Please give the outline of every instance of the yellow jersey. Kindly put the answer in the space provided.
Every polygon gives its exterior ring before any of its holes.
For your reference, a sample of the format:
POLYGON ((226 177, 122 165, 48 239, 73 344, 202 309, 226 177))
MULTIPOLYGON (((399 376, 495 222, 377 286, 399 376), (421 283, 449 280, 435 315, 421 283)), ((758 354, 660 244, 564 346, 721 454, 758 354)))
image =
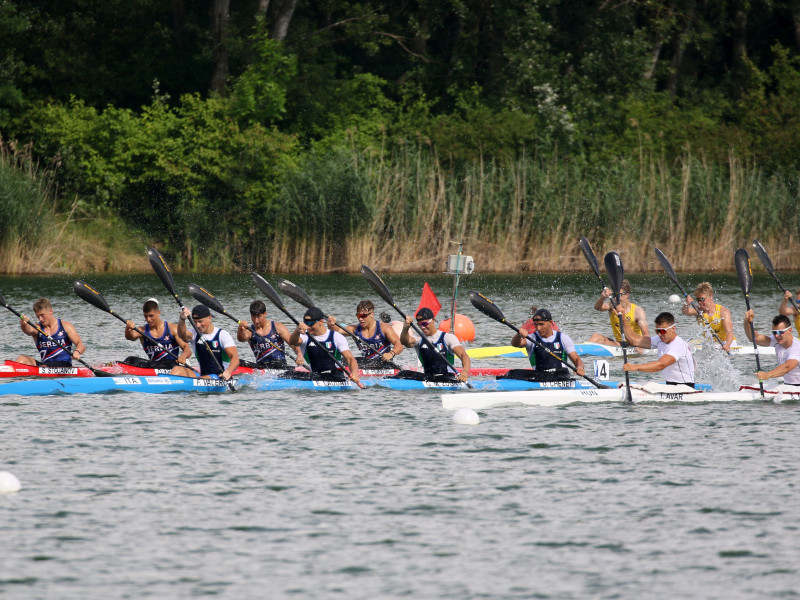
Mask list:
POLYGON ((727 341, 723 318, 721 314, 722 305, 715 304, 713 313, 709 314, 702 312, 702 317, 712 330, 723 343, 727 341))
MULTIPOLYGON (((623 315, 633 331, 638 335, 642 335, 642 330, 634 316, 637 306, 631 302, 630 310, 623 315)), ((617 342, 622 342, 622 336, 619 322, 616 312, 612 310, 613 311, 609 311, 609 317, 614 337, 617 342)))

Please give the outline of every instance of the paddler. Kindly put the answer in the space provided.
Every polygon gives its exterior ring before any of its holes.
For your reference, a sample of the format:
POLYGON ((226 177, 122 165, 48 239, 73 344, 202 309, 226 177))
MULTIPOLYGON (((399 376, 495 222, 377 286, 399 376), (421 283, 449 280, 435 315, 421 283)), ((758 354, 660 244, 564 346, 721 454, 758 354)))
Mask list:
MULTIPOLYGON (((311 307, 305 313, 303 319, 291 333, 288 343, 293 346, 298 346, 308 365, 314 379, 329 381, 344 381, 349 377, 335 361, 344 362, 350 371, 350 379, 357 383, 359 379, 359 369, 355 358, 350 350, 347 340, 341 333, 327 329, 325 321, 325 316, 319 308, 311 307), (313 343, 309 342, 312 335, 313 343), (336 359, 331 358, 328 352, 336 359)), ((291 373, 290 377, 299 377, 298 373, 291 373)))
POLYGON ((145 322, 143 332, 159 343, 155 344, 136 330, 136 326, 133 320, 126 320, 125 338, 131 341, 140 341, 143 349, 147 356, 147 360, 133 356, 126 358, 124 362, 133 365, 146 368, 165 369, 172 369, 177 362, 184 363, 192 355, 189 346, 178 334, 178 324, 166 322, 162 320, 158 301, 152 298, 145 302, 142 309, 145 322))
MULTIPOLYGON (((250 316, 257 335, 254 335, 252 331, 244 321, 239 322, 236 339, 240 342, 248 342, 255 357, 255 363, 241 361, 244 366, 266 369, 286 369, 288 365, 284 345, 289 343, 290 334, 287 327, 280 322, 269 320, 267 314, 267 308, 264 302, 258 299, 250 304, 250 316)), ((305 362, 298 346, 294 346, 297 365, 301 365, 305 362)))
POLYGON ((695 289, 695 298, 701 310, 701 317, 692 306, 692 295, 687 295, 686 300, 682 306, 682 314, 690 316, 697 316, 699 323, 709 327, 722 343, 722 349, 727 352, 736 342, 734 335, 732 318, 729 310, 721 305, 714 302, 714 295, 712 287, 709 282, 703 282, 695 289))
MULTIPOLYGON (((800 386, 800 340, 793 337, 791 324, 788 317, 784 315, 778 315, 772 319, 771 336, 755 333, 755 341, 758 346, 770 346, 775 348, 778 366, 769 371, 758 371, 756 375, 759 381, 783 376, 785 385, 800 386)), ((754 312, 751 308, 745 313, 744 322, 745 332, 749 340, 753 341, 751 333, 751 324, 754 318, 754 312)))
POLYGON ((416 313, 415 318, 418 326, 425 335, 425 341, 418 341, 410 334, 412 319, 410 315, 406 317, 400 336, 400 341, 404 347, 415 349, 423 368, 423 375, 412 371, 402 371, 394 377, 404 379, 418 379, 430 381, 456 381, 467 382, 469 378, 470 359, 458 338, 452 333, 439 331, 432 308, 422 307, 416 313), (454 366, 456 356, 460 359, 462 370, 460 374, 456 374, 454 366))
MULTIPOLYGON (((691 349, 685 340, 678 335, 674 315, 669 312, 662 312, 655 318, 655 326, 656 336, 646 336, 637 334, 625 318, 622 322, 626 339, 631 345, 646 349, 655 348, 658 352, 658 359, 650 362, 635 364, 630 362, 624 363, 624 370, 631 372, 661 372, 668 385, 686 385, 694 388, 695 384, 694 378, 696 364, 691 349)), ((619 307, 618 314, 623 310, 619 307)))
MULTIPOLYGON (((198 362, 201 378, 220 378, 228 381, 239 364, 238 350, 230 333, 214 326, 210 309, 203 304, 195 306, 190 312, 187 307, 183 307, 181 311, 177 331, 179 337, 190 344, 191 350, 198 362), (201 335, 201 341, 198 342, 195 332, 187 329, 186 320, 190 315, 201 335)), ((170 374, 185 376, 196 376, 195 372, 188 368, 175 365, 170 374)))
POLYGON ((36 365, 52 367, 71 367, 73 358, 77 360, 85 353, 85 346, 81 338, 71 323, 55 317, 51 303, 47 298, 40 298, 33 305, 33 310, 41 330, 55 340, 55 343, 43 335, 34 327, 27 323, 28 318, 25 314, 21 315, 21 330, 27 335, 33 337, 40 355, 38 360, 26 355, 19 355, 15 361, 32 366, 36 365), (74 343, 75 351, 71 350, 74 343), (62 349, 59 344, 67 350, 62 349))
MULTIPOLYGON (((800 313, 797 312, 794 305, 791 301, 792 293, 787 290, 784 295, 784 297, 779 308, 779 313, 793 319, 795 331, 800 335, 800 313)), ((800 288, 797 288, 794 293, 796 302, 800 305, 800 288)))
MULTIPOLYGON (((620 286, 619 303, 623 310, 624 318, 638 335, 649 337, 649 332, 645 312, 643 308, 630 302, 631 286, 628 280, 624 279, 620 286)), ((599 333, 593 333, 587 341, 594 343, 615 346, 620 346, 622 339, 619 321, 611 300, 612 292, 609 288, 604 288, 594 306, 595 310, 608 312, 614 339, 609 338, 599 333)))
POLYGON ((585 368, 582 360, 575 349, 572 339, 564 331, 555 331, 553 327, 553 320, 550 311, 544 308, 538 308, 531 320, 534 330, 530 331, 522 327, 514 336, 511 341, 511 345, 515 347, 526 348, 532 370, 522 369, 514 369, 507 374, 506 378, 553 381, 569 379, 570 371, 563 363, 570 359, 573 363, 579 376, 585 376, 585 368), (534 343, 527 338, 528 334, 539 343, 534 343))
MULTIPOLYGON (((348 325, 343 328, 349 331, 356 338, 356 342, 362 351, 362 357, 357 357, 357 362, 361 368, 381 368, 387 366, 404 348, 400 341, 399 337, 390 324, 385 324, 374 319, 374 304, 369 300, 363 300, 357 305, 356 314, 358 325, 348 325), (365 342, 360 344, 359 340, 365 342)), ((335 319, 331 317, 330 322, 334 329, 342 327, 335 323, 335 319)))

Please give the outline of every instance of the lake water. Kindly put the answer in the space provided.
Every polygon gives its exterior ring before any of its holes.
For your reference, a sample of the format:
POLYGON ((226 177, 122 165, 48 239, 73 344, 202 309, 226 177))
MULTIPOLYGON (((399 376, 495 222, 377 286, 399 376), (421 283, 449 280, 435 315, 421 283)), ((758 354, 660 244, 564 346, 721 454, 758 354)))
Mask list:
MULTIPOLYGON (((180 598, 190 597, 331 599, 415 598, 792 598, 800 596, 799 418, 797 404, 577 405, 561 408, 503 408, 482 412, 479 426, 455 425, 435 392, 366 391, 341 393, 259 392, 243 388, 228 395, 114 395, 29 398, 0 396, 0 469, 14 472, 23 484, 20 493, 0 495, 0 597, 9 599, 180 598)), ((550 309, 558 323, 577 341, 609 328, 607 316, 591 309, 600 285, 588 275, 474 276, 462 278, 460 308, 475 321, 478 345, 506 345, 514 333, 471 308, 465 290, 476 289, 495 301, 512 323, 522 323, 532 302, 550 309)), ((29 314, 35 298, 50 296, 58 315, 72 321, 87 342, 87 361, 101 362, 141 352, 122 337, 123 324, 74 296, 69 277, 0 278, 0 289, 11 307, 29 314)), ((389 309, 358 276, 289 276, 327 311, 352 322, 358 300, 372 298, 379 310, 389 309)), ((120 316, 141 320, 141 303, 152 295, 160 298, 164 316, 174 320, 178 311, 154 276, 87 277, 120 316)), ((175 277, 182 291, 190 280, 214 292, 231 315, 247 317, 249 302, 260 296, 247 275, 175 277)), ((699 379, 726 390, 753 378, 754 358, 702 354, 699 379)), ((430 281, 448 311, 451 279, 440 276, 385 277, 400 308, 413 313, 424 281, 430 281)), ((650 322, 676 290, 665 276, 633 276, 634 301, 646 308, 650 322)), ((771 279, 757 276, 752 294, 758 330, 767 331, 782 296, 771 279)), ((7 358, 34 351, 11 312, 0 313, 0 349, 7 358)), ((712 277, 718 300, 731 309, 740 341, 744 302, 735 277, 712 277)), ((678 316, 679 333, 690 338, 699 332, 691 319, 678 316)), ((689 290, 705 277, 680 275, 689 290)), ((781 278, 793 290, 800 277, 789 274, 781 278)), ((288 309, 300 317, 302 308, 286 298, 288 309)), ((232 330, 235 324, 219 316, 217 323, 232 330)), ((619 377, 619 361, 612 362, 612 377, 619 377)))

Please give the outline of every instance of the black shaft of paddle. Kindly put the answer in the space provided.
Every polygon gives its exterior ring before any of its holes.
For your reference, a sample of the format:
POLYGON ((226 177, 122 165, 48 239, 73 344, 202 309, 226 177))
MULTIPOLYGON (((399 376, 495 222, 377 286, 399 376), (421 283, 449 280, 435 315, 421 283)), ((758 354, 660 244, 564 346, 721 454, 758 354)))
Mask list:
MULTIPOLYGON (((749 256, 744 248, 740 248, 735 251, 734 257, 735 267, 746 305, 746 311, 750 310, 749 294, 752 286, 752 273, 749 256)), ((750 326, 756 364, 758 373, 761 371, 760 361, 753 320, 751 321, 750 326)), ((762 400, 765 398, 763 383, 759 378, 759 387, 762 400)))
MULTIPOLYGON (((181 309, 185 306, 177 292, 172 274, 163 258, 159 252, 153 248, 148 249, 148 259, 155 272, 164 285, 167 290, 173 297, 181 309)), ((220 373, 224 372, 224 367, 213 353, 207 342, 203 337, 190 314, 187 318, 195 332, 198 341, 203 343, 206 350, 214 361, 216 367, 220 369, 220 373)), ((236 392, 232 379, 228 379, 228 385, 231 390, 236 392)))
MULTIPOLYGON (((386 285, 374 271, 366 265, 362 265, 361 270, 364 277, 370 285, 382 298, 385 301, 397 311, 404 321, 408 318, 406 315, 396 304, 386 285)), ((425 344, 436 353, 452 372, 457 376, 459 375, 458 371, 436 347, 428 341, 427 337, 415 323, 412 318, 410 325, 413 330, 420 335, 420 344, 425 344)), ((473 386, 468 382, 464 382, 469 389, 473 389, 473 386)), ((453 331, 455 331, 455 318, 453 318, 453 331)))
POLYGON ((195 284, 189 284, 189 290, 191 295, 198 301, 210 308, 234 321, 238 324, 246 323, 246 328, 252 333, 254 337, 268 344, 278 351, 286 354, 285 350, 281 348, 266 337, 262 336, 258 333, 253 325, 239 320, 228 312, 221 304, 217 297, 204 288, 195 284))
MULTIPOLYGON (((110 377, 114 375, 103 371, 93 367, 81 359, 79 358, 74 358, 68 348, 60 343, 51 336, 47 334, 37 325, 26 318, 23 321, 33 328, 42 335, 55 344, 68 355, 89 369, 95 376, 102 377, 110 377)), ((6 303, 4 298, 0 294, 0 298, 3 306, 22 320, 24 316, 15 310, 6 303)))
POLYGON ((579 245, 589 265, 600 283, 602 288, 605 289, 606 287, 599 270, 598 262, 589 242, 584 236, 581 235, 579 245))
MULTIPOLYGON (((623 322, 624 315, 620 315, 616 310, 619 306, 620 302, 620 291, 622 283, 624 279, 624 270, 621 259, 616 252, 608 252, 604 258, 604 263, 607 275, 611 283, 614 300, 612 300, 612 305, 617 316, 621 339, 620 345, 622 350, 623 360, 623 365, 627 364, 627 353, 626 349, 627 343, 623 322)), ((632 397, 629 378, 629 372, 624 370, 626 397, 627 402, 632 403, 632 397)))
MULTIPOLYGON (((470 291, 470 301, 479 311, 500 323, 505 325, 516 332, 521 335, 521 329, 512 324, 507 321, 498 307, 490 300, 483 295, 474 291, 470 291)), ((573 371, 577 375, 592 383, 596 387, 600 389, 610 389, 610 386, 600 383, 586 375, 581 375, 577 373, 577 368, 570 364, 554 353, 548 348, 529 335, 526 335, 525 338, 573 371)))
MULTIPOLYGON (((257 273, 254 272, 251 274, 257 286, 279 310, 283 312, 295 325, 299 325, 299 321, 288 311, 272 286, 262 277, 257 273)), ((351 370, 340 361, 323 345, 317 342, 309 331, 307 337, 307 342, 323 350, 348 376, 359 388, 363 389, 366 387, 359 381, 353 380, 351 370)), ((312 370, 309 364, 309 370, 312 370)))
MULTIPOLYGON (((279 287, 290 297, 307 308, 316 306, 304 290, 295 284, 287 280, 279 280, 279 287)), ((358 346, 365 346, 371 350, 380 357, 382 356, 380 349, 372 345, 364 338, 350 331, 344 326, 336 324, 339 329, 346 335, 352 338, 358 346)), ((379 321, 375 326, 380 327, 379 321)), ((325 314, 326 319, 329 315, 325 314)))
MULTIPOLYGON (((770 258, 762 244, 758 240, 754 240, 753 245, 759 258, 766 269, 770 274, 781 290, 786 294, 788 291, 777 276, 770 258)), ((794 294, 790 294, 789 299, 793 307, 798 314, 800 314, 800 307, 795 299, 794 294)))
MULTIPOLYGON (((688 295, 678 280, 672 265, 662 251, 654 246, 654 251, 665 272, 677 287, 683 295, 685 300, 688 299, 688 295)), ((725 345, 705 318, 702 310, 693 299, 690 305, 697 313, 697 318, 701 325, 708 330, 716 341, 722 347, 725 345)), ((731 356, 731 352, 725 349, 726 355, 731 356)))

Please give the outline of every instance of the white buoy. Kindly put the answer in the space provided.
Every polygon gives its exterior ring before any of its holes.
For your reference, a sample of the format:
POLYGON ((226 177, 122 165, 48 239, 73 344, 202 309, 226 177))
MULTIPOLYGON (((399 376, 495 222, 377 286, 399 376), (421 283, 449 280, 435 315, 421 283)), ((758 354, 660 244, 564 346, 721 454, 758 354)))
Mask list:
POLYGON ((454 423, 462 425, 477 425, 480 421, 478 414, 472 409, 463 408, 456 411, 452 416, 454 423))
POLYGON ((4 471, 0 471, 0 493, 7 493, 16 492, 21 489, 21 485, 17 477, 12 473, 4 471))
POLYGON ((681 300, 680 296, 676 294, 673 294, 669 296, 669 302, 675 304, 675 303, 679 303, 681 300))

